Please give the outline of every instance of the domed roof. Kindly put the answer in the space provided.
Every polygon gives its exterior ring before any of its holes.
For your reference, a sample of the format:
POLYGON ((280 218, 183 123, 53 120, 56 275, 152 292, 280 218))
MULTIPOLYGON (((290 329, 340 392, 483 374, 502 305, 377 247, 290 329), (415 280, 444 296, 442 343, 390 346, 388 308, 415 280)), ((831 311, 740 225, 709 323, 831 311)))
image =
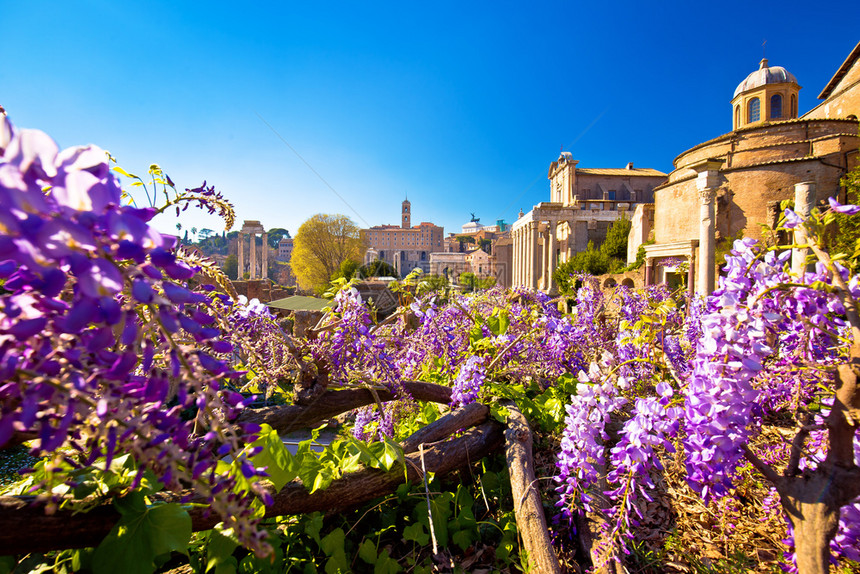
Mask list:
POLYGON ((790 83, 798 84, 794 75, 781 66, 776 66, 768 67, 768 59, 762 59, 760 63, 759 69, 753 72, 746 77, 744 81, 739 84, 734 93, 734 98, 741 93, 767 84, 790 83))

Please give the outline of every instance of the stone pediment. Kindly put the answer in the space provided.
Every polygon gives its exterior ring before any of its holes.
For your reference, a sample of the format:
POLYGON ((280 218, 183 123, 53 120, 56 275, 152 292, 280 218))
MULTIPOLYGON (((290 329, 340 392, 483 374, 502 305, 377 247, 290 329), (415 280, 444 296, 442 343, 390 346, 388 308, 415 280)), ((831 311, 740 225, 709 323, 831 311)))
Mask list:
POLYGON ((252 233, 256 234, 260 234, 265 233, 265 229, 259 220, 245 220, 241 229, 240 228, 240 233, 248 234, 252 233))

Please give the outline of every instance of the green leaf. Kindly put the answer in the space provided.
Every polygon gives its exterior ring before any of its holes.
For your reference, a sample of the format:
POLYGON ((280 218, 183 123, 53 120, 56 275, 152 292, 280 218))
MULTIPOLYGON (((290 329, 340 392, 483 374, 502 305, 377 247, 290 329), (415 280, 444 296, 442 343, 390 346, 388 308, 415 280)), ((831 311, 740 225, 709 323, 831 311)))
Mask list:
POLYGON ((210 534, 206 550, 207 561, 205 571, 208 572, 214 568, 214 574, 235 574, 237 565, 236 559, 232 556, 233 552, 239 545, 238 541, 232 533, 232 531, 223 532, 217 529, 213 529, 210 534))
POLYGON ((469 340, 473 345, 479 341, 484 338, 483 329, 482 331, 481 325, 475 324, 471 329, 469 333, 469 340))
POLYGON ((416 522, 404 528, 403 535, 404 540, 416 542, 418 545, 423 546, 429 542, 430 537, 423 526, 420 522, 416 522))
POLYGON ((497 307, 493 311, 492 315, 487 320, 487 324, 493 334, 497 336, 505 334, 510 324, 510 317, 509 312, 505 309, 497 307))
POLYGON ((0 574, 10 574, 13 570, 17 564, 17 560, 12 556, 2 556, 0 559, 0 574))
POLYGON ((374 568, 374 574, 395 574, 401 571, 402 569, 396 560, 392 559, 388 549, 384 549, 378 558, 374 568))
POLYGON ((452 535, 452 541, 464 551, 471 545, 475 538, 473 531, 467 529, 463 529, 456 532, 452 535))
POLYGON ((509 410, 496 401, 492 401, 489 405, 490 409, 490 415, 497 421, 501 423, 505 424, 510 414, 509 410))
POLYGON ((340 528, 336 528, 321 540, 320 546, 323 551, 330 559, 326 562, 325 571, 331 574, 349 571, 349 563, 346 556, 345 549, 345 536, 344 531, 340 528))
POLYGON ((318 512, 309 515, 305 523, 305 533, 319 544, 321 544, 321 542, 319 534, 323 525, 323 515, 318 512))
POLYGON ((375 544, 369 539, 365 539, 360 546, 358 554, 361 559, 365 562, 369 564, 375 564, 377 557, 377 553, 375 544))
POLYGON ((185 552, 191 539, 191 520, 187 512, 178 504, 166 504, 147 507, 142 493, 135 492, 123 498, 114 501, 115 506, 122 516, 108 535, 97 548, 93 560, 93 570, 96 574, 120 572, 124 574, 149 574, 156 568, 156 557, 175 551, 185 552))
POLYGON ((266 467, 269 478, 279 492, 283 486, 292 481, 298 474, 296 470, 297 464, 276 431, 267 424, 263 424, 257 440, 253 442, 250 446, 262 448, 261 452, 251 459, 254 465, 258 467, 266 467))

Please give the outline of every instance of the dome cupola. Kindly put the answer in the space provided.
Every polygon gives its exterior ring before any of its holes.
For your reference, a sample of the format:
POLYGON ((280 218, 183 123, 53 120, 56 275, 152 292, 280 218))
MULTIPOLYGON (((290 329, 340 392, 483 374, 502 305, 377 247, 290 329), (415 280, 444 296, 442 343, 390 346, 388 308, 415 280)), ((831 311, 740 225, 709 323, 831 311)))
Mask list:
POLYGON ((759 68, 750 74, 737 86, 732 100, 733 116, 733 130, 753 124, 798 118, 797 99, 800 87, 795 76, 780 66, 769 66, 767 58, 760 60, 759 68))

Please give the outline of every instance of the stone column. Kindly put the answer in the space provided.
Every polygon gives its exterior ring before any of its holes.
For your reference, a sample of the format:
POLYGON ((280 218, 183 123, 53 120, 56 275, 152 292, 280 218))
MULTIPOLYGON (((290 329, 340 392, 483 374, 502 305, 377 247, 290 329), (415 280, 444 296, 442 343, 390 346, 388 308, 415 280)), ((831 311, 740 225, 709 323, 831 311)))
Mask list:
POLYGON ((714 290, 715 272, 715 196, 719 181, 719 167, 724 160, 712 159, 707 159, 691 166, 698 174, 696 182, 700 200, 700 225, 698 261, 698 273, 696 290, 698 294, 707 296, 714 290))
POLYGON ((549 257, 550 257, 549 250, 549 240, 548 235, 550 227, 548 222, 544 235, 544 242, 540 249, 541 253, 541 265, 542 267, 540 275, 540 288, 547 293, 549 292, 549 270, 550 266, 549 257))
POLYGON ((267 279, 267 265, 268 253, 267 236, 267 232, 264 231, 262 234, 262 258, 261 279, 267 279))
POLYGON ((244 238, 245 234, 240 231, 237 237, 238 259, 238 263, 237 280, 243 280, 244 270, 244 238))
POLYGON ((554 277, 554 272, 557 265, 556 256, 556 240, 557 226, 555 221, 550 220, 548 224, 547 233, 549 255, 548 276, 548 284, 547 293, 553 293, 556 289, 554 277))
POLYGON ((538 269, 540 265, 539 238, 539 229, 537 221, 530 222, 531 248, 531 254, 532 264, 530 269, 531 275, 530 288, 537 291, 538 285, 538 269))
POLYGON ((708 296, 714 289, 715 273, 715 208, 714 204, 715 194, 715 189, 703 189, 699 191, 700 205, 700 232, 697 293, 708 296))
MULTIPOLYGON (((807 219, 816 201, 816 187, 814 182, 803 182, 795 184, 795 203, 794 212, 803 219, 807 219)), ((809 266, 806 263, 808 249, 804 248, 794 248, 792 251, 792 273, 800 278, 807 271, 809 266)), ((794 231, 794 237, 793 242, 796 244, 803 244, 807 243, 807 236, 804 227, 797 227, 794 231)))
POLYGON ((533 257, 531 227, 531 223, 526 223, 524 230, 524 245, 525 251, 524 256, 525 266, 525 270, 523 287, 530 288, 533 271, 533 257))
POLYGON ((512 231, 511 233, 512 243, 511 266, 511 287, 518 287, 518 264, 520 263, 518 250, 519 244, 518 231, 512 231))
POLYGON ((687 278, 688 286, 687 290, 688 292, 688 298, 692 298, 695 292, 694 289, 695 275, 692 255, 687 257, 688 269, 688 274, 687 278))
POLYGON ((250 273, 249 277, 251 280, 256 279, 256 233, 252 231, 249 233, 250 241, 250 258, 250 273))
POLYGON ((526 265, 525 256, 523 228, 517 229, 516 250, 517 248, 516 257, 516 272, 517 276, 516 283, 516 287, 524 287, 524 276, 526 265))
POLYGON ((646 257, 645 261, 644 270, 644 279, 645 287, 654 283, 653 268, 653 259, 646 257))

